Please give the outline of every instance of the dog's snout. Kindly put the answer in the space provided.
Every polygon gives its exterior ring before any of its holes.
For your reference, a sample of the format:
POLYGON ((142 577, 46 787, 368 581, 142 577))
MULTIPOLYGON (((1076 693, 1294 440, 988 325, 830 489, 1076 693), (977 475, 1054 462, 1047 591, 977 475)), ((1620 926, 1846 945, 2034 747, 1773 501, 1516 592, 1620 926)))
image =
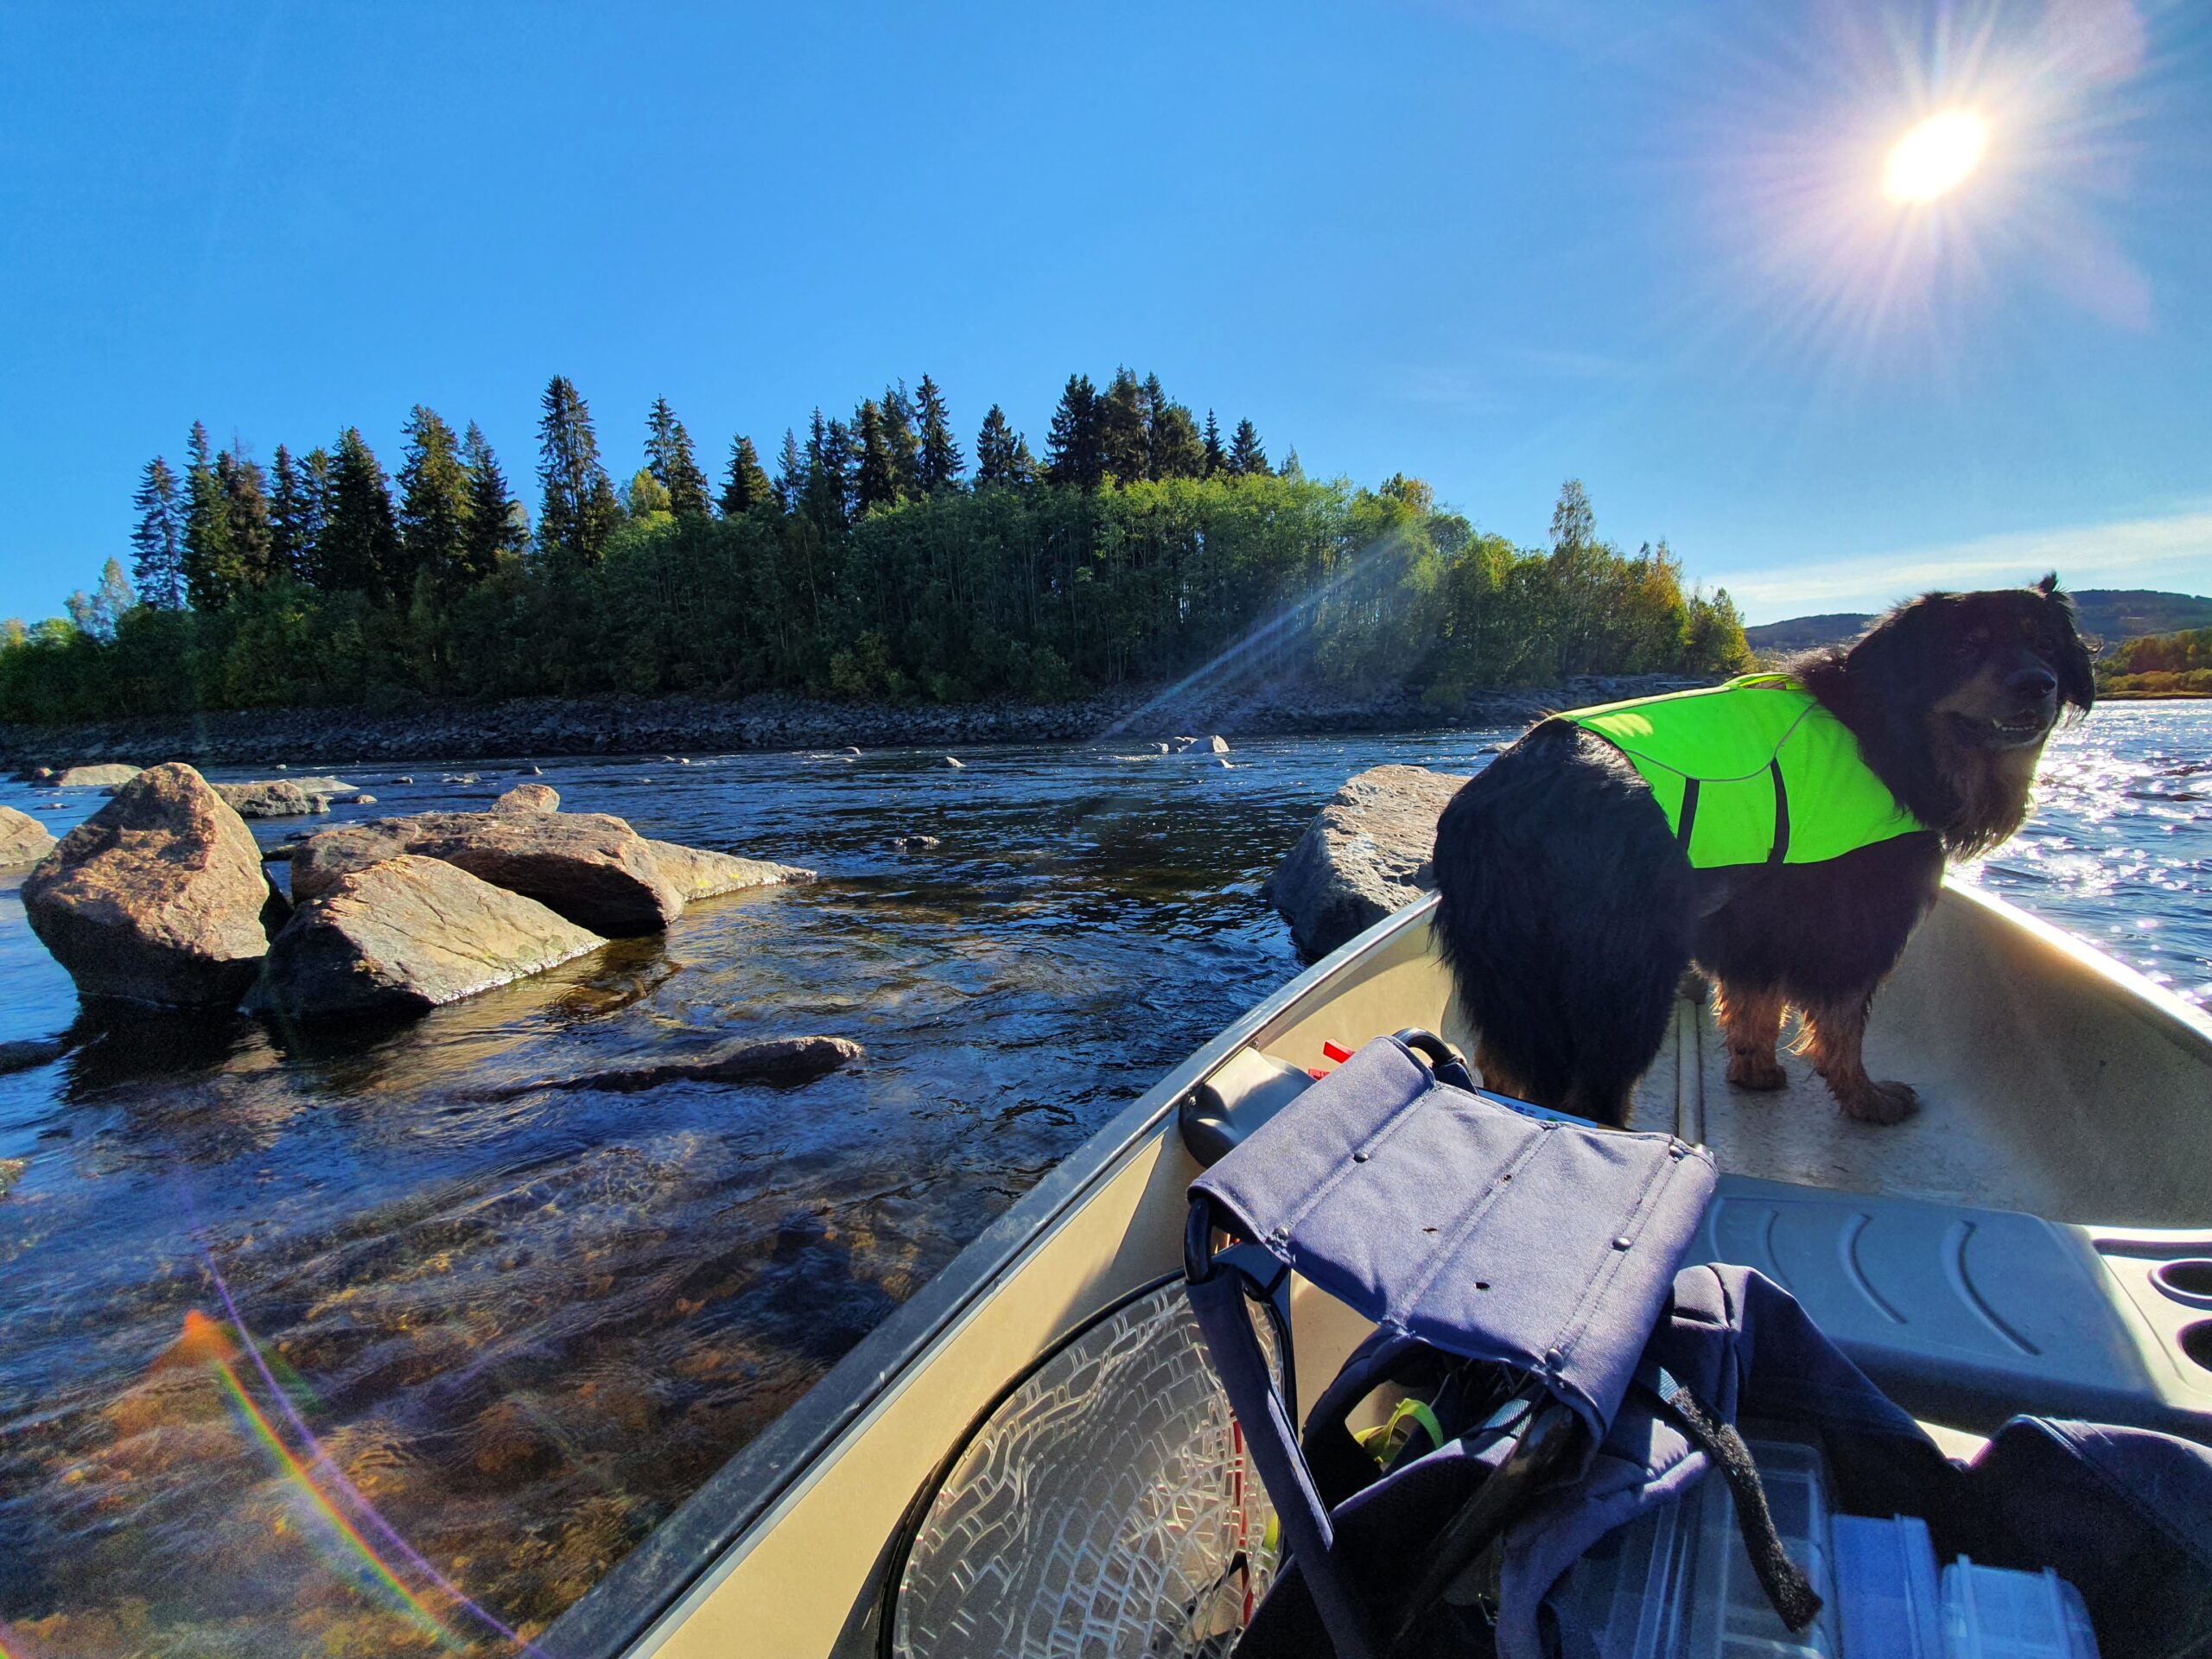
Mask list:
POLYGON ((2040 703, 2055 696, 2057 684, 2056 677, 2049 670, 2040 665, 2021 670, 2012 676, 2008 683, 2008 691, 2024 703, 2040 703))

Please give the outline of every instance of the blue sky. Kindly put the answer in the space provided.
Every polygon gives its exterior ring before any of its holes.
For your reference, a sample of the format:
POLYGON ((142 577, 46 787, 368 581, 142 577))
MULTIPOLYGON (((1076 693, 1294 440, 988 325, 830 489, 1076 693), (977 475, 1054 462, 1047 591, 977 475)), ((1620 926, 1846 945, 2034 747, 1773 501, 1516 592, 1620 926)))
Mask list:
POLYGON ((194 417, 264 458, 359 423, 391 467, 410 404, 480 423, 529 495, 537 395, 553 372, 579 383, 619 475, 637 467, 647 404, 664 393, 715 463, 737 429, 771 454, 784 429, 929 372, 945 388, 965 438, 997 400, 1038 448, 1065 376, 1129 364, 1327 475, 1419 474, 1485 528, 1540 542, 1561 479, 1585 480, 1605 535, 1670 540, 1694 577, 1728 583, 1751 619, 1870 606, 1928 584, 2009 581, 2054 564, 2073 586, 2212 587, 2212 25, 2177 4, 1860 5, 1195 4, 1109 7, 0 6, 0 614, 45 615, 127 543, 131 487, 150 454, 178 460, 194 417), (1882 198, 1881 156, 1916 117, 1961 102, 1989 114, 1988 161, 1952 198, 1910 211, 1882 198))

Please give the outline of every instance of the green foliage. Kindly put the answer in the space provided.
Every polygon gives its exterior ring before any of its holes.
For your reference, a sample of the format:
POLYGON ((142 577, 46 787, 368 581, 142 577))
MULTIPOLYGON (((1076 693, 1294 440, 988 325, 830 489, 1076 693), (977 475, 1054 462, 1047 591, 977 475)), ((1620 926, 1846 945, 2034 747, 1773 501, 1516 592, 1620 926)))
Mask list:
POLYGON ((719 503, 723 516, 735 518, 775 500, 774 490, 760 463, 751 439, 741 434, 733 440, 728 471, 719 503))
POLYGON ((1270 471, 1263 447, 1253 423, 1248 418, 1240 420, 1235 432, 1227 460, 1227 470, 1237 475, 1265 474, 1270 471))
POLYGON ((649 416, 646 454, 647 469, 669 498, 669 511, 679 517, 702 520, 710 515, 708 480, 696 461, 694 448, 687 431, 664 398, 656 398, 649 416))
MULTIPOLYGON (((399 562, 399 538, 386 475, 357 427, 341 432, 331 462, 328 519, 317 543, 315 562, 311 574, 315 586, 326 591, 379 595, 386 594, 399 562)), ((195 610, 219 609, 195 602, 195 610)))
POLYGON ((461 442, 461 460, 467 474, 467 518, 461 543, 460 587, 483 582, 521 554, 530 542, 526 511, 512 495, 505 476, 480 428, 472 421, 461 442))
POLYGON ((537 527, 539 551, 549 563, 570 570, 596 565, 622 514, 610 478, 601 461, 588 407, 571 381, 557 374, 550 380, 541 401, 539 476, 543 493, 537 527))
POLYGON ((411 596, 418 581, 426 579, 438 590, 451 591, 467 579, 471 563, 467 543, 472 516, 471 480, 453 429, 436 412, 420 404, 414 408, 405 429, 407 449, 398 477, 401 496, 397 517, 401 556, 386 581, 387 597, 411 596))
POLYGON ((132 575, 143 603, 172 611, 181 608, 185 601, 185 508, 177 480, 162 457, 148 461, 132 502, 140 515, 131 537, 134 556, 132 575))
POLYGON ((916 391, 916 412, 920 424, 917 483, 921 493, 933 495, 957 486, 963 465, 963 454, 952 434, 949 410, 940 389, 925 373, 916 391))
POLYGON ((2212 696, 2212 627, 2127 639, 2094 665, 2099 695, 2128 697, 2212 696))

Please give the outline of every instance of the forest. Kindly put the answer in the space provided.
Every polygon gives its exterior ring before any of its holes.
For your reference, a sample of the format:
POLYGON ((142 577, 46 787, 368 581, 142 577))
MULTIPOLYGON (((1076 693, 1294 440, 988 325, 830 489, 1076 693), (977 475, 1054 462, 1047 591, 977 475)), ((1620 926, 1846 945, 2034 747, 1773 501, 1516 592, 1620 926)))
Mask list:
POLYGON ((664 398, 647 411, 642 466, 618 488, 583 397, 557 375, 542 396, 533 514, 481 432, 416 406, 393 475, 353 426, 303 454, 278 444, 265 467, 241 442, 218 451, 195 423, 179 466, 156 456, 139 477, 129 567, 117 557, 53 620, 0 624, 0 720, 40 723, 239 708, 346 705, 398 709, 423 701, 620 692, 734 696, 771 688, 849 700, 1058 699, 1107 687, 1174 682, 1235 648, 1241 670, 1345 686, 1414 686, 1442 714, 1479 689, 1604 672, 1727 673, 1749 662, 1739 617, 1726 592, 1693 588, 1664 540, 1630 553, 1601 537, 1580 483, 1563 486, 1547 548, 1520 548, 1436 502, 1427 483, 1398 474, 1371 488, 1307 477, 1294 450, 1274 465, 1249 419, 1228 432, 1124 367, 1102 387, 1080 373, 1066 381, 1040 459, 994 404, 966 450, 930 377, 782 435, 772 476, 750 437, 735 435, 713 479, 664 398))
POLYGON ((2099 658, 2095 666, 2100 695, 2124 697, 2212 697, 2212 627, 2129 639, 2099 658))

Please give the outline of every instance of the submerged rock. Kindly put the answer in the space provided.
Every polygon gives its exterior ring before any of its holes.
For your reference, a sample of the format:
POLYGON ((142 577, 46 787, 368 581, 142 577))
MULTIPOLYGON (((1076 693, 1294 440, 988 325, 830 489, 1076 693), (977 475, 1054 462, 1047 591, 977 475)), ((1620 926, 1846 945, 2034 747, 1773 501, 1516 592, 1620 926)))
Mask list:
POLYGON ((139 775, 141 769, 132 766, 117 763, 70 767, 53 780, 57 788, 107 787, 119 785, 139 775))
POLYGON ((0 1042, 0 1076, 48 1065, 68 1052, 69 1045, 60 1039, 30 1039, 0 1042))
POLYGON ((679 1081, 768 1084, 786 1087, 804 1084, 864 1055, 861 1045, 847 1039, 820 1034, 759 1041, 735 1039, 685 1058, 672 1058, 642 1066, 607 1069, 569 1077, 513 1084, 475 1096, 486 1099, 511 1098, 542 1090, 593 1090, 611 1092, 635 1092, 679 1081))
POLYGON ((910 833, 893 837, 890 844, 896 849, 908 852, 934 849, 940 845, 940 837, 926 834, 910 833))
POLYGON ((1434 887, 1431 861, 1438 818, 1467 777, 1402 765, 1384 765, 1355 775, 1330 800, 1266 885, 1265 894, 1291 925, 1294 941, 1304 960, 1316 960, 1434 887))
POLYGON ((647 841, 646 844, 663 878, 688 901, 712 897, 747 888, 814 880, 815 871, 658 841, 647 841))
POLYGON ((965 763, 955 757, 948 756, 944 757, 944 763, 947 767, 954 769, 963 769, 965 763))
POLYGON ((256 842, 245 823, 192 766, 171 762, 134 775, 100 810, 70 832, 23 882, 22 897, 33 930, 73 976, 80 993, 182 1006, 231 1003, 250 985, 269 944, 259 918, 269 892, 256 842))
POLYGON ((57 846, 56 839, 36 819, 13 808, 0 806, 0 868, 10 868, 35 864, 57 846))
POLYGON ((270 949, 267 964, 248 1006, 291 1018, 428 1009, 541 971, 599 947, 606 941, 518 893, 495 887, 439 858, 402 855, 336 877, 315 896, 300 904, 270 949))
POLYGON ((296 899, 312 899, 331 889, 340 877, 405 853, 442 859, 493 885, 534 899, 577 925, 611 938, 659 931, 681 912, 686 895, 664 873, 652 845, 620 819, 607 815, 525 812, 435 813, 373 820, 327 830, 307 840, 292 855, 292 889, 296 899))
POLYGON ((289 780, 264 780, 237 784, 219 784, 212 785, 220 798, 244 818, 260 819, 306 815, 329 811, 329 796, 325 793, 308 793, 299 782, 289 780))
POLYGON ((28 1160, 19 1158, 0 1159, 0 1198, 5 1198, 10 1190, 28 1168, 28 1160))
POLYGON ((522 784, 509 789, 494 800, 492 811, 505 815, 537 812, 551 813, 558 810, 560 796, 551 786, 536 784, 522 784))

